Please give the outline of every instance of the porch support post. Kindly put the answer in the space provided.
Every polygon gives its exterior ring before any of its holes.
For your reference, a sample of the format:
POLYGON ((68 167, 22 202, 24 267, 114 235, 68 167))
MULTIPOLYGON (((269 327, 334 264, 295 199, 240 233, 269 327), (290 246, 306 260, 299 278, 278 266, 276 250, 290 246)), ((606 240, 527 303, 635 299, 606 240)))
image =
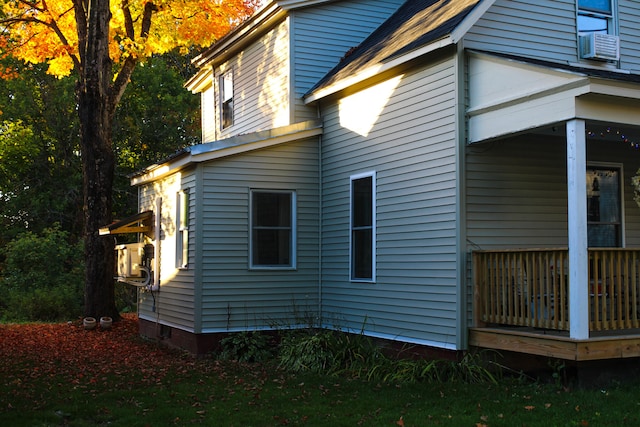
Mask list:
POLYGON ((574 119, 566 122, 567 147, 568 214, 568 226, 569 288, 569 304, 570 338, 575 339, 589 339, 588 257, 586 188, 586 145, 585 120, 574 119))

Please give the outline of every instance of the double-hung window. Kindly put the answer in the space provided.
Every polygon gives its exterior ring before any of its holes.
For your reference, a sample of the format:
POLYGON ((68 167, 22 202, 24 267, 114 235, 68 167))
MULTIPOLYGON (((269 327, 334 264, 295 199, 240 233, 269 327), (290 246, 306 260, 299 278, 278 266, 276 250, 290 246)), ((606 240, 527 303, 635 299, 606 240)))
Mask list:
POLYGON ((234 108, 234 95, 233 72, 230 70, 220 76, 219 80, 220 102, 220 111, 221 129, 225 129, 233 125, 234 116, 233 112, 234 108))
POLYGON ((578 34, 592 33, 615 34, 613 22, 614 14, 614 9, 613 0, 578 0, 578 34))
POLYGON ((254 190, 250 190, 250 268, 295 268, 296 260, 296 193, 292 191, 268 190, 254 190))
POLYGON ((189 194, 187 190, 178 191, 177 197, 176 228, 176 267, 181 268, 186 268, 188 264, 188 245, 189 223, 189 194))
POLYGON ((350 240, 351 281, 375 282, 375 249, 376 243, 375 227, 376 215, 375 192, 375 172, 371 172, 350 177, 351 185, 350 193, 351 205, 350 240))

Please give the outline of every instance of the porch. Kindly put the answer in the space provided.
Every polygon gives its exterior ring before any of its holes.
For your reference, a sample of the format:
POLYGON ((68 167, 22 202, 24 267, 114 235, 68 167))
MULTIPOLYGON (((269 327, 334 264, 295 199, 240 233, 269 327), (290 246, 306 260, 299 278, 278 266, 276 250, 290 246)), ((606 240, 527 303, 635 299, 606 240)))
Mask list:
POLYGON ((469 333, 469 344, 473 346, 526 353, 579 361, 617 358, 640 357, 640 249, 588 249, 588 282, 581 286, 573 286, 574 292, 585 292, 588 303, 588 321, 589 337, 585 339, 572 338, 570 331, 570 314, 569 249, 485 250, 473 251, 474 290, 474 324, 469 333))

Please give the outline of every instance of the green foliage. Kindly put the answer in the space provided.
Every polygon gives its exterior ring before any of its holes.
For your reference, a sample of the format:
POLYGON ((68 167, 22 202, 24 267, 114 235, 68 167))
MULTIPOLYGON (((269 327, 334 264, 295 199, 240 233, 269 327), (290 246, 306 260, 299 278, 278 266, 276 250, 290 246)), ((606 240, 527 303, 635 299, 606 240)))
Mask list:
POLYGON ((259 363, 267 361, 273 357, 273 343, 271 337, 263 333, 255 331, 245 331, 232 334, 221 340, 222 351, 220 355, 220 359, 225 360, 234 360, 243 363, 259 363))
POLYGON ((40 234, 29 232, 24 233, 7 244, 4 251, 6 258, 3 276, 0 280, 0 295, 3 302, 0 306, 0 317, 4 320, 33 320, 48 321, 74 318, 80 313, 82 298, 82 249, 79 244, 70 243, 68 234, 56 226, 45 230, 40 234))
POLYGON ((461 361, 439 360, 420 358, 411 359, 389 356, 369 338, 362 334, 351 334, 323 329, 309 329, 311 330, 289 332, 283 339, 279 351, 280 367, 293 372, 307 372, 317 374, 338 375, 385 383, 447 382, 474 383, 496 383, 496 378, 480 353, 466 353, 461 361))

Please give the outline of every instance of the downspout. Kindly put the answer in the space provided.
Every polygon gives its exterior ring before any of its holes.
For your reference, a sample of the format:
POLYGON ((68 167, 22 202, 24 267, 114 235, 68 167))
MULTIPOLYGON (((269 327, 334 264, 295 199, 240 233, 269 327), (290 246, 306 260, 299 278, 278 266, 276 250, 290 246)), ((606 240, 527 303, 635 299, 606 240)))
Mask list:
MULTIPOLYGON (((323 327, 323 297, 322 280, 323 276, 322 271, 323 249, 323 182, 323 165, 322 156, 323 132, 318 137, 318 204, 318 279, 318 326, 323 327)), ((318 118, 322 120, 320 104, 318 104, 317 110, 318 118)))
POLYGON ((156 200, 155 219, 154 230, 154 275, 153 282, 149 288, 150 291, 154 292, 159 291, 160 285, 160 260, 161 246, 160 242, 161 236, 161 231, 162 217, 161 212, 162 202, 162 198, 158 197, 156 200))
POLYGON ((457 305, 456 309, 457 313, 456 338, 455 343, 457 350, 466 350, 468 346, 468 331, 469 327, 468 316, 468 303, 467 299, 468 293, 468 262, 466 242, 466 184, 465 161, 467 128, 466 113, 466 90, 467 80, 465 51, 462 40, 457 43, 455 53, 455 77, 456 85, 455 89, 456 105, 455 115, 456 133, 455 137, 456 153, 455 165, 456 169, 456 204, 457 208, 456 215, 456 233, 457 237, 456 248, 457 305))

